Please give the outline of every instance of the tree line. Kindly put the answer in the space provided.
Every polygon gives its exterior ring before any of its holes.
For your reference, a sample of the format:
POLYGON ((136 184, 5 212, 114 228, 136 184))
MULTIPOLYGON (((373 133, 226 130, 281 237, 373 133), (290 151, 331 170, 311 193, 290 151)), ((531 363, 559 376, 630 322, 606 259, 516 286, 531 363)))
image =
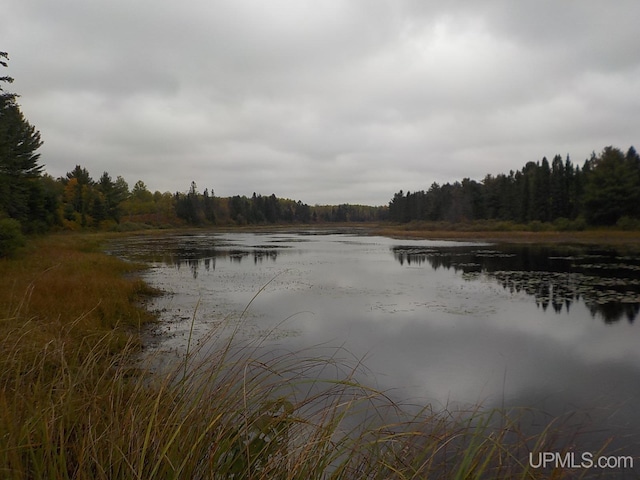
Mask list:
POLYGON ((466 178, 461 181, 440 185, 434 182, 427 191, 397 192, 389 203, 389 217, 394 222, 431 221, 460 222, 478 220, 497 220, 521 223, 540 222, 553 222, 564 224, 571 222, 588 225, 612 225, 637 221, 640 217, 640 157, 633 146, 625 152, 609 145, 598 155, 594 154, 580 166, 574 165, 568 155, 565 160, 557 154, 550 163, 545 156, 541 161, 526 163, 522 169, 496 175, 487 174, 481 182, 466 178))
MULTIPOLYGON (((236 195, 229 197, 216 197, 213 189, 206 189, 201 194, 193 181, 187 193, 176 192, 173 198, 175 215, 178 219, 191 225, 257 225, 283 223, 287 224, 327 222, 358 222, 381 221, 386 219, 388 209, 385 205, 376 207, 361 205, 342 204, 335 206, 309 205, 301 201, 278 197, 274 194, 267 196, 255 192, 249 197, 242 195, 236 195)), ((153 197, 159 196, 157 191, 153 197)))
MULTIPOLYGON (((213 189, 206 188, 201 193, 194 180, 186 192, 151 192, 142 180, 138 180, 131 189, 123 176, 112 177, 107 171, 95 181, 86 168, 76 164, 74 169, 57 179, 45 174, 32 177, 30 182, 39 187, 32 189, 46 194, 46 208, 31 209, 29 202, 23 202, 24 198, 13 198, 11 204, 21 206, 12 210, 3 208, 0 212, 0 218, 7 217, 17 220, 25 233, 42 232, 52 229, 77 230, 81 229, 120 230, 153 227, 205 226, 218 225, 257 225, 283 223, 354 222, 384 220, 387 208, 356 205, 310 206, 300 201, 253 193, 251 197, 237 195, 230 197, 216 197, 213 189)), ((42 203, 30 202, 36 206, 42 203)))

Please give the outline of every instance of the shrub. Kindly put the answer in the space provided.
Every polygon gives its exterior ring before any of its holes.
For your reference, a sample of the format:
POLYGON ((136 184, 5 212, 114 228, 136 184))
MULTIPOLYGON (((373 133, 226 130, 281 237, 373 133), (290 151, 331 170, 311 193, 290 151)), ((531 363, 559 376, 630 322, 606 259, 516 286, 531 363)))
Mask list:
POLYGON ((527 229, 533 232, 537 232, 549 230, 548 225, 547 225, 538 220, 534 220, 534 221, 529 222, 527 226, 527 229))
POLYGON ((616 226, 618 229, 625 230, 640 230, 640 220, 632 218, 628 216, 623 216, 617 221, 616 226))
POLYGON ((573 229, 573 223, 570 219, 563 217, 562 217, 555 219, 553 222, 554 228, 559 231, 569 231, 573 229))
POLYGON ((13 256, 19 247, 25 246, 25 238, 22 233, 21 224, 16 220, 7 218, 0 220, 0 257, 13 256))
POLYGON ((584 216, 580 215, 572 222, 573 228, 573 230, 579 231, 583 231, 586 230, 588 225, 586 220, 584 216))
POLYGON ((131 232, 136 231, 153 229, 154 227, 151 225, 144 223, 133 222, 129 221, 125 221, 118 224, 113 225, 113 227, 109 230, 116 232, 131 232))

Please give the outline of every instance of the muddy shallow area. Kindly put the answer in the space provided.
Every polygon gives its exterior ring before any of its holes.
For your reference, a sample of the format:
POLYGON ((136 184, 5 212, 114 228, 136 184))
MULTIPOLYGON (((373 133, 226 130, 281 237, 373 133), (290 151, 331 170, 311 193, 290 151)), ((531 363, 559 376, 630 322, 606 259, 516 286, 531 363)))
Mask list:
POLYGON ((210 330, 234 332, 241 338, 260 338, 264 349, 289 352, 310 348, 319 355, 335 355, 335 347, 343 347, 341 355, 363 360, 367 374, 362 380, 390 392, 392 397, 417 403, 447 406, 470 405, 531 407, 555 416, 568 411, 586 412, 593 425, 591 438, 617 437, 612 447, 640 453, 635 436, 640 430, 640 417, 634 404, 640 397, 640 273, 640 256, 597 246, 500 245, 485 243, 395 239, 313 231, 296 232, 175 234, 153 237, 131 237, 112 244, 111 253, 151 264, 144 280, 166 292, 149 307, 161 313, 160 329, 149 349, 169 358, 184 356, 190 336, 194 345, 202 341, 210 330))

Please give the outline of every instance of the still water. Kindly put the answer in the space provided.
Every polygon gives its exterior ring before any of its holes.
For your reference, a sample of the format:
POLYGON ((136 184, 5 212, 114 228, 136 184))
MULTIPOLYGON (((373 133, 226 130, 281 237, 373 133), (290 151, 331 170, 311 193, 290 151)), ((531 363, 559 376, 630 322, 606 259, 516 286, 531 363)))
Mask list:
POLYGON ((292 352, 313 346, 319 353, 339 347, 366 366, 366 383, 388 391, 392 397, 435 406, 463 406, 469 405, 533 407, 554 416, 573 411, 585 412, 601 438, 616 435, 616 448, 629 448, 638 455, 637 439, 630 440, 640 431, 640 416, 635 405, 640 399, 640 291, 640 256, 599 247, 514 245, 416 240, 401 240, 348 233, 306 232, 286 233, 209 233, 152 237, 133 237, 112 246, 115 254, 151 264, 144 280, 168 293, 154 300, 150 308, 161 312, 161 333, 152 347, 167 356, 184 354, 193 320, 193 343, 221 325, 238 330, 240 336, 264 339, 264 347, 292 352))

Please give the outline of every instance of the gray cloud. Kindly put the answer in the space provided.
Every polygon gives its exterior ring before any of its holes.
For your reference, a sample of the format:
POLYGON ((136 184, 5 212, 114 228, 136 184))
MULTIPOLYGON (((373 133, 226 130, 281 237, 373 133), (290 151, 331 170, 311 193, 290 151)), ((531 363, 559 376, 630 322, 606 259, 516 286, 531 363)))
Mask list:
POLYGON ((640 102, 640 32, 634 24, 640 13, 640 4, 632 0, 603 4, 593 1, 468 1, 444 2, 363 0, 310 2, 285 0, 197 1, 84 2, 67 0, 57 2, 9 0, 0 48, 11 53, 10 70, 26 116, 43 134, 42 160, 48 172, 57 177, 81 163, 96 177, 104 171, 125 177, 131 184, 142 178, 152 190, 185 191, 192 180, 223 195, 260 193, 295 198, 310 203, 386 203, 397 190, 427 189, 430 184, 508 171, 546 156, 570 154, 576 163, 609 144, 626 149, 636 141, 640 102))

